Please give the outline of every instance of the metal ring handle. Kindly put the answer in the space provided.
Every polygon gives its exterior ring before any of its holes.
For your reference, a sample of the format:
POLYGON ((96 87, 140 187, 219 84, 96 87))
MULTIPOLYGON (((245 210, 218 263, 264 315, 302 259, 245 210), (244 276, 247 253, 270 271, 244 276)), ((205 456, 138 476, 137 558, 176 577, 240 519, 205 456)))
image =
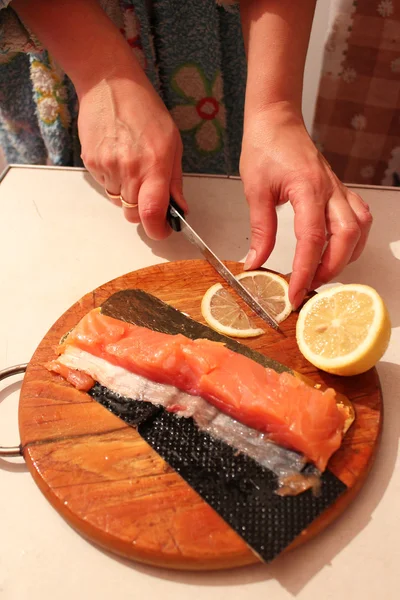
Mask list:
MULTIPOLYGON (((0 372, 0 381, 14 375, 20 374, 25 372, 28 365, 26 364, 21 364, 11 367, 7 368, 1 371, 0 372)), ((17 457, 22 456, 22 450, 21 445, 11 447, 4 447, 0 446, 0 457, 17 457)))

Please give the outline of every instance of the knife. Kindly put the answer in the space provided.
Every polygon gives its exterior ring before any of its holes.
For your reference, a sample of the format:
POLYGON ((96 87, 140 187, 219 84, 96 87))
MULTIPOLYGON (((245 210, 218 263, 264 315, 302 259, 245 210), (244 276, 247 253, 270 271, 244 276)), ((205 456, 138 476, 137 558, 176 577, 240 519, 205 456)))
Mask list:
POLYGON ((205 258, 246 303, 250 308, 270 326, 282 334, 278 324, 271 315, 267 312, 242 284, 237 280, 233 274, 219 259, 187 222, 184 216, 184 213, 180 206, 170 197, 170 201, 167 214, 167 220, 172 229, 177 232, 181 232, 185 235, 186 239, 198 248, 205 258))

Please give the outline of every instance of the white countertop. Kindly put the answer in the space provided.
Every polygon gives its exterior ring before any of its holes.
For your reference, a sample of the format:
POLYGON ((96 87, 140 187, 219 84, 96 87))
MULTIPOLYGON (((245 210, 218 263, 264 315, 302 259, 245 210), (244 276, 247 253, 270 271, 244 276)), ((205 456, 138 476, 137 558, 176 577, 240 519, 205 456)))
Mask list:
MULTIPOLYGON (((274 564, 217 573, 194 574, 161 570, 123 561, 94 547, 70 528, 41 494, 21 459, 0 462, 0 600, 43 600, 157 598, 162 596, 164 600, 185 598, 215 600, 231 595, 236 600, 252 597, 278 600, 297 599, 394 600, 399 598, 400 580, 400 453, 400 190, 371 188, 358 190, 371 207, 375 221, 368 247, 359 261, 347 268, 340 278, 340 282, 358 282, 373 285, 386 300, 392 317, 393 330, 391 344, 378 368, 383 388, 385 412, 383 439, 375 465, 361 493, 348 510, 326 531, 310 543, 276 560, 274 564)), ((28 361, 45 333, 61 313, 88 291, 126 272, 164 261, 198 257, 196 251, 177 233, 165 242, 148 242, 141 230, 125 221, 119 209, 108 202, 86 173, 80 170, 12 167, 0 184, 0 369, 28 361)), ((191 210, 189 220, 222 259, 243 260, 248 250, 248 214, 239 180, 221 178, 186 177, 184 187, 191 210)), ((17 408, 20 377, 0 383, 0 446, 18 444, 17 408)), ((286 205, 279 212, 280 227, 276 248, 266 266, 285 273, 290 272, 294 246, 291 206, 286 205)))

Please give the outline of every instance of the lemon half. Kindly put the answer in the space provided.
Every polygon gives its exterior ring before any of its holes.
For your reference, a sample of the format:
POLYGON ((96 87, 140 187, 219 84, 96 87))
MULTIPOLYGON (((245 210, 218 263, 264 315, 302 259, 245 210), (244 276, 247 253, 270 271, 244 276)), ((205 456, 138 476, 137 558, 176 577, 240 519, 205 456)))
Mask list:
POLYGON ((319 369, 338 375, 349 376, 363 373, 376 365, 386 350, 391 336, 391 326, 388 310, 378 292, 369 286, 358 284, 348 284, 325 289, 308 300, 299 313, 296 329, 296 338, 300 350, 307 360, 319 369))

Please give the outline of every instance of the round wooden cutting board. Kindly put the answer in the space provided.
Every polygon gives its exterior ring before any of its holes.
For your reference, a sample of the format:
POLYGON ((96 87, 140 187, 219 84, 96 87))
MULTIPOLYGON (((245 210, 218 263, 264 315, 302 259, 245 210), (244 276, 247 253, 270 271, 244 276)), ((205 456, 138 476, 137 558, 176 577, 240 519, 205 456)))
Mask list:
MULTIPOLYGON (((198 494, 153 451, 134 429, 112 414, 85 393, 77 391, 60 377, 47 371, 44 365, 55 357, 58 342, 89 310, 100 305, 115 292, 131 288, 141 288, 204 323, 200 309, 201 299, 206 290, 220 279, 206 261, 195 260, 161 264, 124 275, 87 294, 58 320, 43 339, 32 358, 24 378, 19 407, 19 423, 23 455, 35 480, 44 494, 62 516, 83 535, 108 550, 134 560, 171 568, 200 570, 229 568, 258 562, 257 558, 245 543, 198 494)), ((242 341, 255 350, 264 353, 319 383, 330 385, 348 397, 354 404, 356 420, 346 436, 341 448, 330 461, 329 469, 346 484, 349 489, 296 539, 291 548, 308 540, 323 529, 345 509, 365 480, 378 445, 382 422, 382 400, 378 376, 374 369, 359 377, 337 378, 317 371, 299 353, 295 339, 296 312, 282 324, 285 337, 266 326, 264 322, 254 316, 254 321, 265 330, 264 336, 242 341)), ((227 262, 227 266, 236 274, 242 271, 243 264, 227 262)))

